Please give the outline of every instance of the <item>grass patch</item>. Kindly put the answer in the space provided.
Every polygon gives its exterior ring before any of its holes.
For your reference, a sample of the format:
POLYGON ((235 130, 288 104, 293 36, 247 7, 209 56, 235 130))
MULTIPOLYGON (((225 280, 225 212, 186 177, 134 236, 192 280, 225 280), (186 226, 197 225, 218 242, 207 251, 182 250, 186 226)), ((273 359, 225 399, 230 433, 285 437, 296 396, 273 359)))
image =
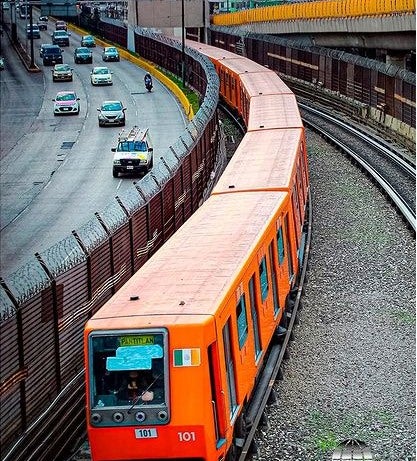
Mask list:
POLYGON ((400 310, 397 310, 392 312, 392 316, 396 319, 401 323, 409 325, 415 325, 416 321, 416 317, 415 314, 400 310))

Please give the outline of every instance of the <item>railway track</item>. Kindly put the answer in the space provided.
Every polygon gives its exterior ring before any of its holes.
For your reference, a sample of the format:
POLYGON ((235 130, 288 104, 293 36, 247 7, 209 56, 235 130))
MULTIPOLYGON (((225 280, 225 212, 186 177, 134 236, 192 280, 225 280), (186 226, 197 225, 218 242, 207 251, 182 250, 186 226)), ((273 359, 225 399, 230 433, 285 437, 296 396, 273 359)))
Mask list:
POLYGON ((416 227, 416 215, 415 211, 416 205, 416 166, 411 162, 403 148, 387 142, 380 137, 336 117, 332 114, 322 109, 317 109, 300 102, 300 107, 305 125, 318 132, 329 142, 337 147, 360 166, 384 192, 389 199, 396 207, 408 225, 415 233, 416 227))

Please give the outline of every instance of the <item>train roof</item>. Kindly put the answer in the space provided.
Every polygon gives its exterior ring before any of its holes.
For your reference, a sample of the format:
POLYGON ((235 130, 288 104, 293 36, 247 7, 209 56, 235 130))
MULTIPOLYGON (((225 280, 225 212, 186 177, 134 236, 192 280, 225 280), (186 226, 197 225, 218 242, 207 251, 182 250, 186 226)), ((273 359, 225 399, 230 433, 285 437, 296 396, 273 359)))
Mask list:
POLYGON ((289 190, 292 186, 291 181, 297 164, 296 159, 300 151, 300 145, 304 140, 304 131, 301 127, 292 129, 277 130, 261 131, 248 132, 244 137, 212 192, 212 194, 236 191, 262 189, 269 190, 289 190), (245 157, 240 152, 248 153, 245 157))
POLYGON ((210 58, 217 60, 227 59, 247 59, 237 54, 224 49, 209 45, 203 43, 190 40, 186 40, 186 45, 196 50, 210 58))
POLYGON ((269 73, 273 74, 277 79, 277 75, 274 71, 270 70, 263 66, 257 63, 246 58, 237 59, 233 58, 218 59, 218 61, 225 65, 228 69, 224 68, 224 69, 234 73, 240 75, 247 73, 261 72, 262 73, 269 73))
POLYGON ((274 129, 275 128, 301 128, 303 125, 296 98, 294 94, 283 94, 279 95, 262 95, 251 98, 250 103, 250 113, 248 118, 247 131, 274 129))
POLYGON ((244 74, 240 75, 241 80, 246 92, 250 96, 280 94, 293 94, 287 85, 278 77, 276 73, 270 70, 265 70, 267 71, 244 74))
POLYGON ((262 191, 235 194, 212 195, 140 269, 89 321, 88 328, 98 329, 107 328, 147 327, 157 322, 156 316, 165 321, 169 315, 172 323, 180 322, 185 316, 190 323, 193 315, 201 322, 201 316, 214 316, 221 300, 229 295, 235 295, 230 291, 232 281, 241 273, 250 254, 254 254, 262 239, 266 223, 279 211, 280 207, 288 206, 288 194, 280 191, 266 192, 262 191), (130 301, 131 296, 139 296, 138 300, 134 302, 130 301))

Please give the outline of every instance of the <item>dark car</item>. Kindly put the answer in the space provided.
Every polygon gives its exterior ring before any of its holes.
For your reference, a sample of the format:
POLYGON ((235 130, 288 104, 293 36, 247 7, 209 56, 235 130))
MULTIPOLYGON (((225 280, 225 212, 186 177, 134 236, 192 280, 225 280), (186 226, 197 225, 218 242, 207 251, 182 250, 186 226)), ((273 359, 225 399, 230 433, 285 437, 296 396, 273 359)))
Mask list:
POLYGON ((69 37, 70 33, 64 30, 57 30, 52 33, 52 43, 61 46, 69 46, 69 37))
POLYGON ((46 65, 62 64, 63 62, 63 55, 62 57, 63 50, 57 45, 50 45, 43 48, 42 53, 43 64, 46 65))
POLYGON ((102 53, 102 60, 105 61, 120 61, 120 58, 119 53, 116 47, 105 47, 102 53))
POLYGON ((85 35, 87 36, 83 36, 81 40, 81 46, 86 47, 96 47, 95 38, 91 35, 85 35))
POLYGON ((28 24, 26 28, 26 32, 28 40, 30 38, 39 39, 40 37, 40 30, 37 24, 31 24, 33 25, 28 24))
POLYGON ((74 62, 77 63, 92 63, 93 59, 92 55, 92 51, 89 48, 85 47, 77 47, 74 51, 74 62))

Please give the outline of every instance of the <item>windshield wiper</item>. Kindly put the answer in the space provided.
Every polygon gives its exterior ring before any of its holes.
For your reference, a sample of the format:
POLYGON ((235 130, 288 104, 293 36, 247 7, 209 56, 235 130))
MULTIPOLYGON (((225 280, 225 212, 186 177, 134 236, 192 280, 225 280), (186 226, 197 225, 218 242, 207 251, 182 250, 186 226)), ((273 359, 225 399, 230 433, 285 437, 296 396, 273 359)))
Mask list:
POLYGON ((139 406, 144 405, 144 402, 143 402, 138 405, 137 405, 140 398, 147 392, 148 392, 157 380, 162 374, 163 373, 160 373, 143 392, 134 399, 132 404, 130 408, 128 409, 127 413, 130 414, 132 410, 135 406, 139 406))

